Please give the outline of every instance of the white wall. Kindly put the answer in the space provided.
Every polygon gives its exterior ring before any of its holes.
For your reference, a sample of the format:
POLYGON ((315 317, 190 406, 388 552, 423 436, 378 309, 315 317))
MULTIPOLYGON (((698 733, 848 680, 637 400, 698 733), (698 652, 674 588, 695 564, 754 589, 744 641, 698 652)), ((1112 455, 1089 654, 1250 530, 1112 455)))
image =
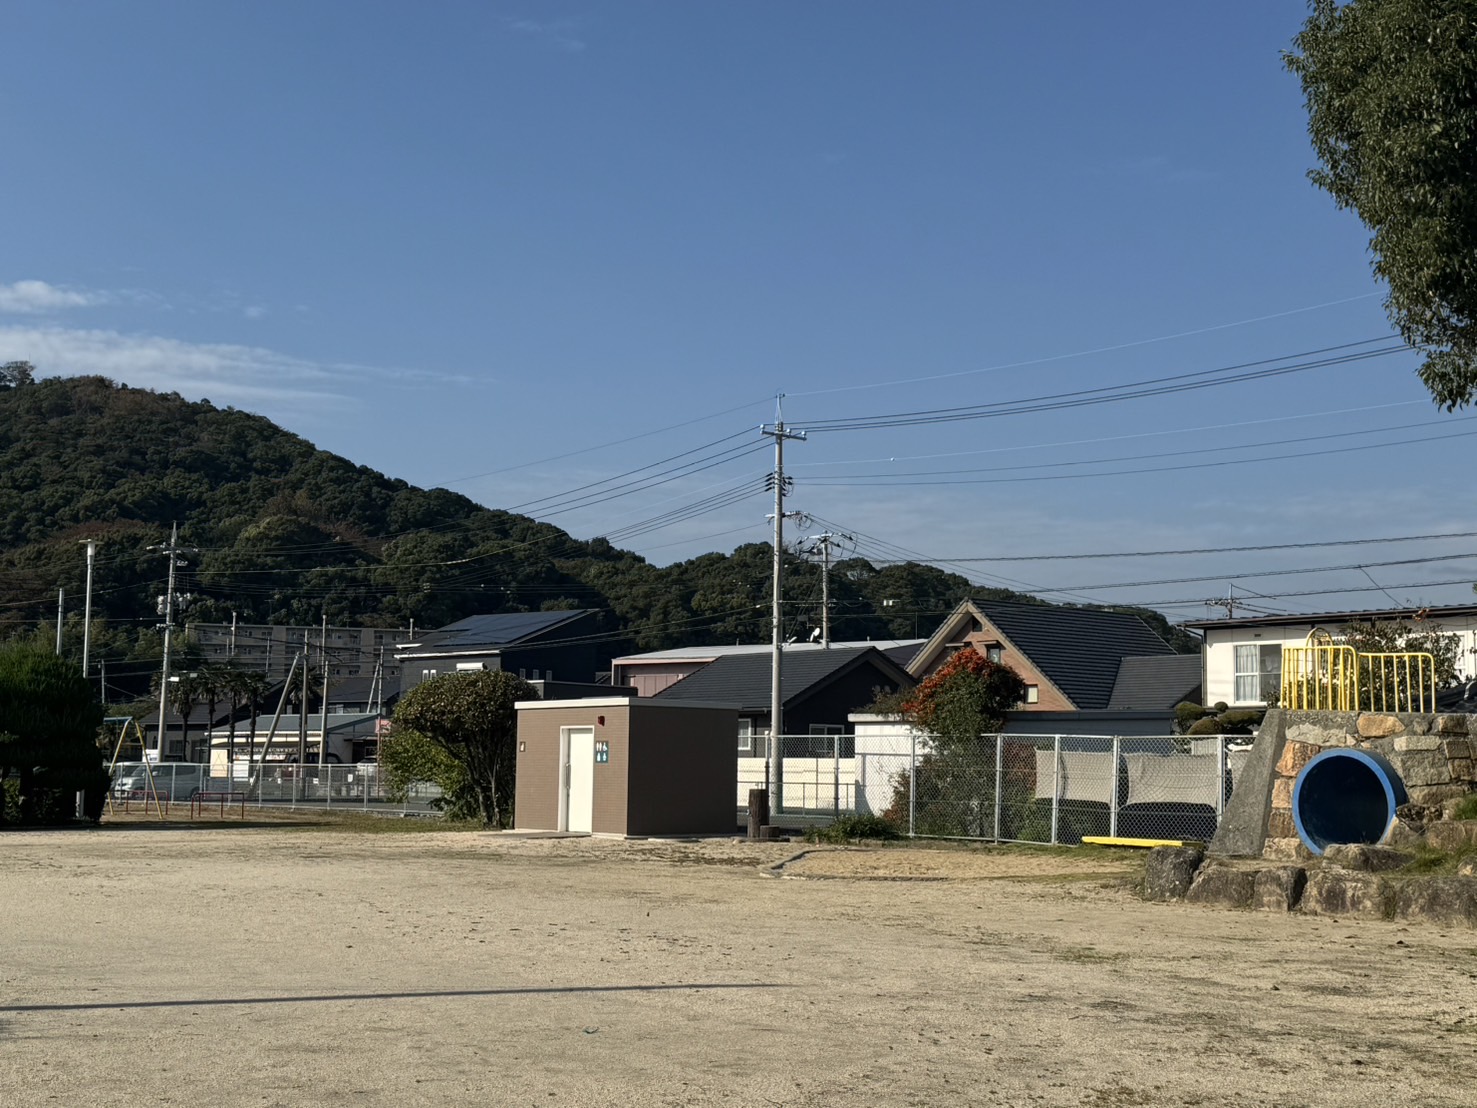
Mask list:
MULTIPOLYGON (((1261 700, 1239 704, 1235 698, 1235 645, 1255 644, 1286 646, 1302 646, 1315 625, 1336 637, 1345 629, 1342 624, 1312 623, 1277 626, 1260 626, 1249 620, 1244 628, 1206 628, 1203 648, 1206 672, 1204 703, 1210 705, 1221 702, 1234 706, 1257 707, 1265 706, 1261 700)), ((1458 671, 1466 679, 1477 673, 1477 617, 1463 617, 1439 620, 1439 631, 1457 635, 1461 638, 1458 657, 1458 671)))

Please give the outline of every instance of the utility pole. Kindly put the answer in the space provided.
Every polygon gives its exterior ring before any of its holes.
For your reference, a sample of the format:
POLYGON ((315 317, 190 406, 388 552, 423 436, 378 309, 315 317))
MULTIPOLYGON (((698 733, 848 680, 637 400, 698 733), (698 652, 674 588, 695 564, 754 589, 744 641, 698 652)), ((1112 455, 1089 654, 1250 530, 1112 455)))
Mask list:
POLYGON ((788 439, 805 441, 806 433, 787 428, 782 419, 782 394, 776 398, 776 422, 771 426, 761 426, 761 433, 775 440, 775 468, 771 478, 775 499, 773 520, 772 621, 772 664, 770 741, 766 749, 766 788, 770 790, 770 813, 777 813, 782 805, 782 755, 779 749, 783 718, 782 683, 783 642, 782 607, 784 498, 787 491, 783 467, 784 442, 788 439))
POLYGON ((298 746, 298 776, 301 777, 306 760, 307 743, 306 732, 306 718, 309 708, 308 704, 309 696, 310 644, 309 631, 304 627, 303 636, 303 655, 304 661, 301 688, 301 702, 298 715, 299 723, 298 746))
POLYGON ((65 590, 59 587, 58 594, 58 603, 55 648, 55 654, 60 656, 62 652, 63 638, 64 598, 65 590))
POLYGON ((855 542, 854 536, 826 532, 811 539, 806 552, 813 554, 818 551, 821 553, 823 570, 822 581, 822 625, 820 629, 823 648, 828 649, 831 642, 829 614, 829 579, 832 548, 840 538, 855 542))
POLYGON ((320 660, 323 667, 322 692, 323 699, 320 708, 320 740, 318 756, 319 766, 325 765, 328 739, 328 715, 329 669, 326 645, 327 621, 326 611, 322 617, 322 629, 320 639, 320 660))
POLYGON ((86 577, 84 611, 84 632, 82 662, 83 677, 88 676, 89 665, 91 609, 94 567, 96 548, 96 539, 83 540, 86 545, 86 577))
POLYGON ((148 550, 162 552, 168 559, 167 589, 163 601, 161 613, 164 618, 164 636, 156 749, 154 761, 163 761, 165 753, 166 715, 170 669, 171 637, 175 595, 175 568, 186 564, 178 555, 183 552, 193 552, 194 548, 181 548, 178 544, 178 528, 176 522, 172 527, 169 546, 151 545, 148 550))

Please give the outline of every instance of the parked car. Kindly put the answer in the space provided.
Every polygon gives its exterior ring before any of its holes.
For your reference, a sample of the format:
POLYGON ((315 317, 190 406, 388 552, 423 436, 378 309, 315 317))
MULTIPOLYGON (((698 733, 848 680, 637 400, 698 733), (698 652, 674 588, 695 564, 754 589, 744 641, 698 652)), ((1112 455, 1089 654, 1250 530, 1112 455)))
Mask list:
POLYGON ((207 786, 207 766, 191 763, 160 763, 151 765, 141 762, 118 763, 114 770, 113 787, 115 794, 145 793, 153 791, 163 800, 187 800, 193 798, 207 786))

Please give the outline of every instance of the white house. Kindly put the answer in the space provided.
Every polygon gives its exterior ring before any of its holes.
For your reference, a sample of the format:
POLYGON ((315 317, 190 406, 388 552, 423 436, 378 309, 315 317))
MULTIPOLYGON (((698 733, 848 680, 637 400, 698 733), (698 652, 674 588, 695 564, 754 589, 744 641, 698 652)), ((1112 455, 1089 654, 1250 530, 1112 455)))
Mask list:
POLYGON ((1477 673, 1477 604, 1418 609, 1350 611, 1318 614, 1260 615, 1185 623, 1187 628, 1201 632, 1204 641, 1202 651, 1204 704, 1223 702, 1234 707, 1264 707, 1268 694, 1280 686, 1283 646, 1303 646, 1310 632, 1319 629, 1338 639, 1351 624, 1399 621, 1417 632, 1435 631, 1458 639, 1458 672, 1466 679, 1477 673))

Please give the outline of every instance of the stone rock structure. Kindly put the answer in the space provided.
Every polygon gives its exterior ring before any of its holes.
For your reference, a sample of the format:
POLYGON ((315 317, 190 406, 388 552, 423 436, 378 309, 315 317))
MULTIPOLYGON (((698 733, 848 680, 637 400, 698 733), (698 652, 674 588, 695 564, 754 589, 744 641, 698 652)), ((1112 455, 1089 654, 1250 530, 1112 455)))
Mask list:
MULTIPOLYGON (((1348 868, 1329 859, 1328 855, 1303 865, 1278 865, 1255 861, 1201 856, 1199 850, 1167 847, 1152 850, 1146 863, 1143 892, 1146 899, 1183 901, 1204 906, 1332 916, 1345 919, 1427 921, 1444 925, 1477 928, 1477 858, 1466 859, 1455 876, 1404 875, 1385 869, 1378 872, 1348 868)), ((1394 863, 1396 851, 1383 851, 1377 855, 1358 853, 1371 848, 1345 848, 1349 853, 1335 855, 1356 863, 1384 867, 1394 863)))
POLYGON ((1269 710, 1213 841, 1211 853, 1296 861, 1307 853, 1297 838, 1292 808, 1293 787, 1298 774, 1315 756, 1332 747, 1354 748, 1382 755, 1402 778, 1411 802, 1400 810, 1396 828, 1390 835, 1392 845, 1406 847, 1441 824, 1435 821, 1443 806, 1477 789, 1477 716, 1368 713, 1294 712, 1269 710))

